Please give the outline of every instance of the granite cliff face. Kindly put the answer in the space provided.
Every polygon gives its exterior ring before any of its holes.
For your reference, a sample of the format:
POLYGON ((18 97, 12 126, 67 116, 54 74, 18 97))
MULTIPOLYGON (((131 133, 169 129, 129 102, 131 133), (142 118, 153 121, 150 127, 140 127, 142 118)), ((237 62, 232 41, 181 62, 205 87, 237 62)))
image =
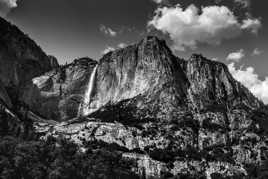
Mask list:
POLYGON ((63 136, 77 143, 83 147, 85 142, 98 140, 117 145, 123 148, 122 152, 126 158, 136 161, 137 168, 133 169, 142 176, 149 177, 185 176, 196 178, 212 178, 216 176, 229 177, 254 177, 262 173, 259 169, 267 158, 267 121, 268 113, 262 102, 258 100, 243 86, 233 78, 224 64, 217 62, 211 61, 200 55, 195 54, 188 60, 180 59, 174 56, 164 42, 154 37, 147 37, 138 43, 109 53, 97 62, 89 59, 76 60, 72 64, 59 68, 33 80, 36 89, 32 90, 25 90, 23 98, 35 111, 47 118, 65 121, 55 124, 51 124, 44 121, 34 123, 37 132, 42 133, 44 139, 51 135, 56 137, 63 136), (34 103, 38 98, 40 105, 34 103), (36 98, 32 94, 36 93, 36 98))
POLYGON ((50 136, 59 137, 64 137, 80 145, 82 151, 88 142, 101 141, 116 146, 124 157, 136 163, 133 171, 147 178, 164 178, 180 176, 196 178, 213 178, 221 176, 226 178, 243 177, 255 178, 263 175, 263 168, 268 156, 267 136, 268 116, 267 108, 242 85, 233 78, 224 64, 209 60, 202 56, 195 54, 187 61, 174 56, 164 41, 152 36, 145 38, 138 43, 106 54, 98 62, 88 58, 75 59, 71 64, 60 66, 55 58, 47 55, 29 38, 13 25, 0 18, 0 123, 0 132, 25 137, 32 136, 34 130, 43 140, 50 136))
POLYGON ((88 58, 83 58, 79 59, 75 59, 73 63, 63 66, 58 67, 51 71, 44 74, 44 75, 32 79, 32 84, 28 84, 23 90, 21 100, 25 102, 33 111, 48 119, 53 119, 58 121, 71 119, 77 117, 79 114, 80 107, 86 90, 90 76, 97 62, 88 58))
MULTIPOLYGON (((147 109, 140 109, 140 112, 151 109, 155 111, 160 107, 155 104, 164 100, 169 101, 171 107, 175 110, 179 111, 179 107, 184 107, 180 104, 184 103, 187 87, 187 79, 178 62, 164 42, 159 40, 155 37, 149 37, 140 42, 140 43, 112 53, 106 54, 98 63, 88 59, 84 59, 76 60, 72 63, 50 72, 42 76, 33 79, 34 88, 39 90, 31 90, 27 87, 23 96, 23 100, 28 104, 33 107, 37 105, 40 99, 44 105, 48 101, 54 101, 57 109, 51 110, 46 110, 47 108, 37 107, 35 108, 40 114, 60 120, 69 119, 79 116, 85 116, 83 110, 78 108, 84 108, 92 113, 105 106, 109 106, 133 99, 135 99, 135 106, 140 105, 144 107, 146 103, 147 109), (85 104, 85 99, 92 72, 96 66, 96 76, 93 84, 90 103, 85 104), (76 101, 80 105, 76 105, 64 111, 58 107, 65 104, 70 105, 68 98, 72 96, 72 101, 76 101), (62 101, 51 99, 53 97, 60 97, 62 101), (63 115, 54 115, 55 111, 63 115), (60 76, 64 76, 64 79, 58 80, 60 76), (34 94, 41 97, 33 98, 34 94), (73 113, 68 115, 64 113, 73 113)), ((152 117, 166 113, 167 107, 162 107, 166 109, 160 110, 154 114, 144 114, 143 118, 148 117, 152 117)), ((51 103, 48 106, 55 108, 51 103)), ((32 89, 33 85, 29 86, 32 89)))
POLYGON ((46 107, 36 107, 36 110, 43 115, 56 120, 65 120, 71 119, 77 116, 86 116, 90 114, 96 117, 100 115, 109 116, 109 109, 114 114, 114 108, 124 107, 125 115, 132 115, 133 120, 136 115, 138 119, 153 118, 171 119, 175 116, 183 111, 191 110, 200 111, 211 106, 217 106, 225 108, 229 108, 239 105, 244 105, 252 109, 256 109, 262 105, 248 90, 233 78, 224 64, 217 62, 210 61, 201 55, 194 55, 188 60, 179 59, 173 55, 164 42, 154 37, 147 37, 138 43, 125 48, 114 51, 107 54, 98 62, 85 58, 77 60, 67 66, 57 67, 54 70, 32 80, 34 85, 30 85, 31 91, 27 87, 23 96, 23 100, 28 104, 33 107, 39 103, 38 100, 54 102, 56 106, 56 110, 51 110, 46 107), (62 104, 69 104, 69 97, 78 104, 65 111, 59 109, 62 104), (53 97, 60 97, 61 100, 54 100, 53 97), (31 97, 37 95, 37 100, 31 97), (88 111, 86 115, 84 111, 88 111))
POLYGON ((92 113, 105 106, 108 108, 117 105, 125 105, 125 112, 134 113, 131 118, 135 118, 135 114, 139 114, 137 120, 141 120, 147 118, 170 118, 173 112, 178 112, 185 107, 181 104, 185 104, 186 94, 188 83, 187 79, 175 56, 171 52, 164 42, 154 37, 147 37, 137 44, 128 47, 105 55, 100 61, 97 68, 96 80, 94 90, 92 94, 92 101, 88 107, 92 113))
POLYGON ((7 92, 11 94, 12 100, 16 100, 19 96, 19 92, 21 87, 23 87, 26 83, 30 82, 33 77, 39 76, 45 72, 52 70, 56 62, 48 57, 37 44, 15 26, 11 24, 2 18, 0 18, 0 76, 0 80, 3 85, 3 87, 8 89, 7 92))
POLYGON ((31 83, 32 78, 39 76, 45 72, 49 71, 58 66, 57 58, 53 57, 48 57, 36 43, 14 25, 8 22, 4 19, 0 17, 0 123, 1 123, 0 127, 1 135, 12 135, 18 137, 26 138, 31 136, 33 131, 29 128, 31 128, 30 122, 27 118, 22 109, 25 107, 20 99, 21 92, 24 87, 31 83))
POLYGON ((261 103, 243 86, 232 77, 228 70, 227 66, 221 63, 209 60, 201 55, 195 54, 187 61, 182 61, 181 64, 184 71, 185 72, 190 84, 189 93, 188 93, 191 98, 192 102, 197 109, 202 109, 214 105, 226 105, 230 107, 243 104, 251 108, 256 108, 260 107, 261 103))

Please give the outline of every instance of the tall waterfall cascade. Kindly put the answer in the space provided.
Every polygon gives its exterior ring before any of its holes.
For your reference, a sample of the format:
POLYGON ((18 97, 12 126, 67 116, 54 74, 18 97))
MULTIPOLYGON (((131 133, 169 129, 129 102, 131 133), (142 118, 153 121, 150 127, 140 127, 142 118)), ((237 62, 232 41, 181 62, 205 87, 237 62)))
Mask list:
POLYGON ((81 105, 82 109, 82 115, 84 116, 89 115, 92 111, 90 107, 91 101, 92 93, 94 89, 94 84, 97 71, 98 65, 96 65, 93 70, 91 74, 87 89, 85 94, 84 97, 83 105, 81 105))

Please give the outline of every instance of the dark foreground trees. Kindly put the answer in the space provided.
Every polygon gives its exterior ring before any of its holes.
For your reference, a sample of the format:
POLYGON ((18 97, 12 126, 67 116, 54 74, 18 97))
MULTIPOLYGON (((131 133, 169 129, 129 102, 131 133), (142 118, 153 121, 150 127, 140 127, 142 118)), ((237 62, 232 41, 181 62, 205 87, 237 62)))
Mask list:
POLYGON ((81 152, 78 146, 63 139, 57 139, 51 138, 46 141, 23 141, 13 137, 6 136, 0 138, 0 179, 18 179, 22 178, 29 179, 35 178, 40 179, 46 178, 53 179, 74 179, 79 178, 98 179, 103 179, 138 178, 131 170, 132 162, 123 159, 120 152, 111 151, 108 146, 101 146, 102 144, 98 142, 92 142, 92 145, 88 145, 88 148, 86 152, 81 152))

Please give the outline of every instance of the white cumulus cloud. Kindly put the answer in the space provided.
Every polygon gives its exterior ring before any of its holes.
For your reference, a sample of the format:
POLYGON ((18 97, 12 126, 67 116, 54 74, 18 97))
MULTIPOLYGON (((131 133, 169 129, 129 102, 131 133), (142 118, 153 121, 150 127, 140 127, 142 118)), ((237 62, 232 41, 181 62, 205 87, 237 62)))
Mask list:
POLYGON ((109 46, 103 50, 101 54, 103 55, 115 50, 115 48, 109 46))
POLYGON ((0 16, 5 16, 9 13, 12 8, 16 8, 17 6, 17 1, 19 0, 0 0, 0 16))
POLYGON ((252 56, 258 56, 262 54, 262 51, 257 48, 255 48, 252 53, 252 56))
POLYGON ((148 23, 148 27, 153 27, 158 30, 164 33, 169 35, 174 44, 174 50, 185 50, 186 47, 192 48, 196 48, 198 43, 204 43, 208 44, 219 45, 223 39, 228 39, 233 38, 241 34, 243 30, 249 30, 254 33, 257 32, 260 27, 260 21, 257 19, 253 19, 249 18, 239 22, 237 17, 234 14, 228 7, 224 6, 212 6, 202 7, 201 10, 194 5, 191 5, 184 9, 179 4, 174 7, 160 7, 155 11, 155 15, 148 23))
POLYGON ((108 53, 117 49, 125 48, 127 45, 126 43, 119 43, 116 47, 116 48, 109 46, 108 46, 103 50, 101 54, 103 55, 108 53))
POLYGON ((235 63, 233 62, 228 65, 229 70, 236 80, 240 82, 252 92, 256 97, 260 99, 266 104, 268 104, 268 77, 267 77, 263 80, 260 79, 258 74, 256 74, 255 69, 252 67, 247 67, 246 69, 238 68, 235 67, 235 63))
POLYGON ((238 62, 243 58, 245 57, 245 53, 243 49, 241 49, 235 52, 230 53, 227 57, 226 60, 231 61, 238 62))
POLYGON ((164 1, 162 0, 151 0, 154 2, 158 4, 162 3, 164 1))
POLYGON ((258 19, 253 19, 249 18, 244 20, 243 19, 243 23, 241 27, 243 29, 247 29, 251 31, 253 33, 257 34, 262 25, 260 20, 258 19))
POLYGON ((118 46, 118 48, 124 48, 128 45, 124 43, 123 43, 119 43, 118 46))

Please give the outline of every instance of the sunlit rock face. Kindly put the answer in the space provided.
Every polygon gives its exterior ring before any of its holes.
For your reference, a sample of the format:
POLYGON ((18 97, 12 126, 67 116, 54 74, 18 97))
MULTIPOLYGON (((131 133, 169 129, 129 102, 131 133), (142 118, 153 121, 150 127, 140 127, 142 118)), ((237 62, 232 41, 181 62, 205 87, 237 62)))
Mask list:
POLYGON ((208 60, 201 55, 194 55, 187 61, 174 56, 164 41, 152 36, 145 38, 138 43, 109 53, 98 61, 87 58, 78 59, 68 65, 60 66, 54 57, 49 57, 29 38, 14 26, 0 18, 0 116, 0 132, 5 134, 25 137, 32 135, 28 122, 33 122, 35 130, 43 140, 49 136, 65 137, 83 147, 87 141, 97 140, 117 146, 122 153, 124 157, 134 161, 137 166, 132 169, 144 178, 166 178, 175 176, 187 178, 220 178, 256 178, 263 174, 262 168, 267 160, 268 152, 267 139, 268 117, 268 109, 243 86, 233 78, 224 64, 208 60))
MULTIPOLYGON (((139 43, 107 54, 100 60, 97 72, 96 81, 91 104, 89 107, 96 111, 102 107, 116 105, 122 102, 132 100, 127 106, 133 108, 138 112, 145 112, 143 117, 151 118, 162 115, 167 118, 173 112, 178 111, 182 108, 184 108, 182 104, 185 104, 186 95, 188 86, 188 82, 185 75, 182 70, 179 63, 176 58, 171 52, 164 42, 154 37, 148 37, 139 42, 139 43)), ((130 113, 133 109, 130 109, 130 113)))
POLYGON ((185 176, 195 178, 203 177, 210 178, 214 176, 231 177, 242 177, 256 175, 252 170, 252 166, 258 167, 262 165, 268 150, 267 143, 267 122, 268 114, 262 103, 255 98, 248 90, 233 78, 224 64, 217 62, 211 61, 200 55, 194 55, 188 60, 180 59, 174 56, 164 42, 154 37, 147 37, 138 43, 125 48, 107 54, 98 62, 88 59, 81 59, 32 80, 36 90, 27 90, 24 97, 31 107, 47 118, 66 121, 55 125, 37 122, 34 124, 36 131, 43 134, 43 139, 51 135, 56 137, 63 136, 83 146, 85 142, 93 140, 100 140, 104 142, 120 146, 125 157, 135 161, 137 166, 134 170, 142 176, 149 177, 185 176), (80 107, 91 112, 85 113, 80 107), (37 98, 32 97, 35 91, 37 98))
POLYGON ((189 60, 181 63, 187 77, 190 83, 190 87, 188 91, 188 95, 197 109, 201 110, 207 107, 215 105, 223 105, 232 106, 239 105, 243 104, 251 108, 256 108, 260 107, 260 102, 243 86, 233 78, 229 72, 227 66, 219 62, 209 60, 202 56, 203 55, 193 54, 189 60))
POLYGON ((32 83, 27 86, 23 89, 23 93, 21 99, 35 112, 48 119, 53 119, 58 121, 71 119, 76 117, 80 115, 80 105, 83 103, 89 79, 93 70, 97 63, 97 62, 91 59, 87 58, 80 58, 82 59, 77 59, 72 63, 64 66, 58 67, 51 71, 46 73, 43 75, 32 79, 32 83))
POLYGON ((171 115, 175 110, 178 112, 185 102, 188 82, 176 58, 171 52, 164 42, 154 37, 149 37, 136 44, 128 47, 105 55, 99 62, 95 72, 96 63, 85 63, 81 66, 76 62, 72 63, 66 67, 61 68, 65 75, 66 79, 60 82, 55 81, 61 72, 54 70, 42 76, 33 79, 34 85, 30 88, 24 90, 23 100, 28 104, 34 107, 35 106, 34 101, 37 101, 32 93, 41 93, 42 99, 47 98, 44 100, 51 98, 49 107, 57 105, 58 107, 51 111, 55 114, 51 114, 50 107, 47 111, 45 106, 35 107, 40 112, 44 110, 41 114, 49 118, 64 120, 79 116, 84 116, 97 111, 101 108, 107 106, 120 103, 126 100, 137 99, 133 104, 127 106, 131 108, 135 106, 142 114, 144 110, 143 118, 148 117, 163 116, 171 115), (60 106, 70 106, 68 98, 70 97, 74 98, 78 92, 80 97, 76 99, 76 104, 70 109, 68 108, 64 113, 60 106), (90 80, 92 76, 94 80, 92 84, 90 80), (62 95, 60 95, 60 86, 62 91, 62 95), (71 111, 73 114, 65 115, 71 111), (72 91, 73 87, 78 91, 72 91), (61 102, 57 97, 61 96, 61 102), (58 110, 61 114, 56 115, 58 110), (90 97, 86 94, 90 93, 90 97), (39 90, 32 90, 36 88, 39 90), (86 90, 93 90, 90 92, 86 90), (160 104, 162 105, 160 110, 160 104))
POLYGON ((115 114, 120 113, 120 118, 130 118, 130 120, 157 119, 171 120, 182 112, 193 110, 205 110, 210 107, 215 106, 222 108, 228 108, 234 105, 245 105, 250 108, 258 108, 261 104, 248 90, 233 79, 225 65, 220 63, 208 60, 200 55, 194 55, 187 61, 175 57, 167 46, 165 42, 153 36, 149 36, 138 43, 125 48, 114 51, 107 54, 97 62, 90 63, 83 59, 72 63, 62 68, 57 67, 52 71, 42 76, 33 79, 33 85, 25 89, 26 93, 23 94, 23 101, 32 106, 36 106, 36 97, 30 97, 41 94, 41 100, 49 101, 48 106, 53 106, 52 109, 40 106, 34 108, 46 117, 61 120, 67 120, 79 116, 85 116, 89 115, 100 118, 114 118, 115 114), (64 77, 64 79, 57 79, 64 77))

